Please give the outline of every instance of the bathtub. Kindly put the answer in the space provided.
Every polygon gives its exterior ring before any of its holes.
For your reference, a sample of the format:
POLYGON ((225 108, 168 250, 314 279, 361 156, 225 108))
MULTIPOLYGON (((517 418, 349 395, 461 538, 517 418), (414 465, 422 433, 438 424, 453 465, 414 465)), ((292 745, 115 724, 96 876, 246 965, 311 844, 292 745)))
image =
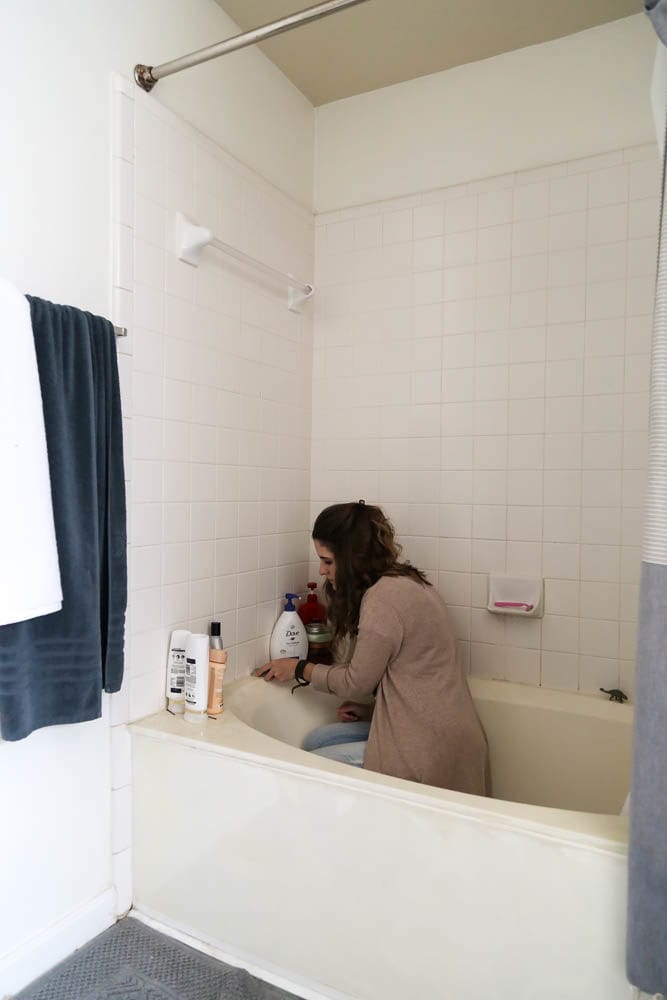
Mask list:
POLYGON ((627 818, 619 814, 629 788, 632 708, 598 698, 473 678, 470 685, 491 746, 493 800, 429 787, 364 771, 305 753, 299 743, 313 726, 334 720, 338 700, 305 687, 291 694, 289 687, 247 677, 226 687, 224 716, 196 726, 163 712, 133 724, 134 907, 136 915, 305 997, 363 1000, 628 1000, 624 969, 627 848, 627 818))

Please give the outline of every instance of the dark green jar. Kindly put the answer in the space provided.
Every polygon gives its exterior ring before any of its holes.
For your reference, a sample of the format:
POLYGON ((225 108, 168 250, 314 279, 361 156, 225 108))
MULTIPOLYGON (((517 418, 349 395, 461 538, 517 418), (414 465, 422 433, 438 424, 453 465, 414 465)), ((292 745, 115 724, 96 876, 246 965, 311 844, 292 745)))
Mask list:
POLYGON ((328 624, 319 622, 314 622, 306 625, 309 646, 308 651, 308 661, 314 663, 320 663, 329 665, 333 663, 333 655, 331 647, 333 636, 330 626, 328 624))

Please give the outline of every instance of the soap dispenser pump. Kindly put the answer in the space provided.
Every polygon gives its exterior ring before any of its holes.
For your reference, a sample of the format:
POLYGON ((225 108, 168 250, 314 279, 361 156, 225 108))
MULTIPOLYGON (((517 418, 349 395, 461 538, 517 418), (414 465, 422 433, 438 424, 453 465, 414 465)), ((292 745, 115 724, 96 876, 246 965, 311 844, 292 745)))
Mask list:
POLYGON ((289 657, 306 658, 308 651, 308 640, 305 626, 298 614, 293 601, 298 599, 299 595, 287 592, 285 607, 272 631, 270 642, 270 656, 272 660, 289 657))

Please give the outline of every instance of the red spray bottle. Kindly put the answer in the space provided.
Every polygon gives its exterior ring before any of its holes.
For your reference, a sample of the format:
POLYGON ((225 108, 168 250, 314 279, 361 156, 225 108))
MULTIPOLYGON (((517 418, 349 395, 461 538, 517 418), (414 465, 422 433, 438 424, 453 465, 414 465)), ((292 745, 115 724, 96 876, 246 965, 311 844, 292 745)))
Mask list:
POLYGON ((306 600, 302 602, 298 609, 298 613, 305 625, 315 622, 326 622, 326 610, 324 606, 318 599, 316 582, 308 582, 307 586, 309 591, 306 600))

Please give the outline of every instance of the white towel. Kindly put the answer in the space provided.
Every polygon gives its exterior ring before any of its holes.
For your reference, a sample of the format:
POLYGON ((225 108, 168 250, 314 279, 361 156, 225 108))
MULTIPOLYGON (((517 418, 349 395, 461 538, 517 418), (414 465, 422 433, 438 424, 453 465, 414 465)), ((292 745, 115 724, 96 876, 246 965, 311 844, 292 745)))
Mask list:
POLYGON ((0 625, 22 621, 62 610, 62 594, 53 513, 42 401, 29 306, 25 297, 5 279, 0 278, 0 625))

